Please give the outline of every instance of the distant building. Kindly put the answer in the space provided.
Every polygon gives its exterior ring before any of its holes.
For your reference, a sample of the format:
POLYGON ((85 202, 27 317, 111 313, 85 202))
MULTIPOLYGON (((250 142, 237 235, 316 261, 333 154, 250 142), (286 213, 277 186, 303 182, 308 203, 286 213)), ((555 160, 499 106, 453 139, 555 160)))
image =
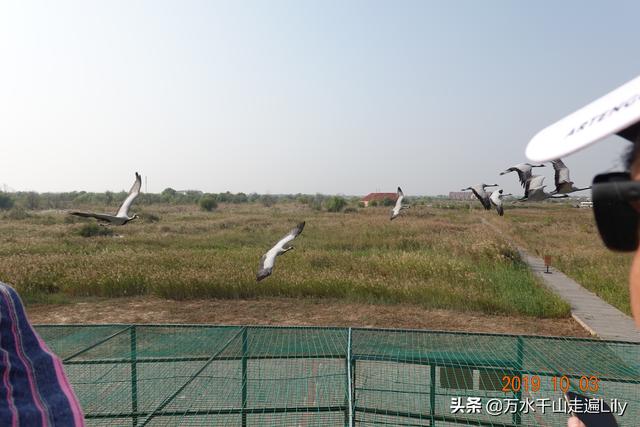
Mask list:
POLYGON ((394 203, 398 197, 397 193, 370 193, 361 200, 366 208, 370 202, 375 201, 379 203, 383 202, 386 199, 392 200, 394 203))
POLYGON ((449 199, 454 200, 474 200, 475 198, 474 194, 470 191, 466 192, 462 192, 458 191, 459 192, 450 192, 449 195, 449 199))
POLYGON ((192 194, 196 195, 200 195, 204 194, 202 191, 198 190, 176 190, 176 193, 183 195, 188 195, 192 194))

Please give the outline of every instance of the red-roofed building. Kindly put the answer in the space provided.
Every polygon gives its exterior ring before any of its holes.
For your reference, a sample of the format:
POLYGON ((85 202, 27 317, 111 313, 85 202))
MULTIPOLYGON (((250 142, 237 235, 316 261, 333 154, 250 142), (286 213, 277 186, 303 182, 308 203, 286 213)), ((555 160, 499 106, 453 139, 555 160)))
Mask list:
POLYGON ((375 201, 379 203, 383 202, 386 199, 392 200, 394 203, 398 197, 397 193, 370 193, 364 197, 361 201, 363 202, 365 207, 369 205, 370 202, 375 201))

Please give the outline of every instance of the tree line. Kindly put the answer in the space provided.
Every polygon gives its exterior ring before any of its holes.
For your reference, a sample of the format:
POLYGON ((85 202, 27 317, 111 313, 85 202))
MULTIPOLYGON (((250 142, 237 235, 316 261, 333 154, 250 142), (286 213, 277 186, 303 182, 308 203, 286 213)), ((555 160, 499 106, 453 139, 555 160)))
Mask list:
MULTIPOLYGON (((326 210, 330 212, 338 212, 363 206, 360 197, 354 196, 343 196, 316 194, 282 194, 232 193, 228 191, 221 193, 206 193, 196 190, 178 191, 171 188, 167 188, 160 193, 141 193, 135 203, 141 205, 168 204, 182 205, 193 204, 199 205, 203 210, 210 211, 216 209, 220 203, 240 204, 257 203, 267 207, 282 203, 289 203, 294 202, 306 205, 316 210, 326 210)), ((29 210, 69 209, 82 205, 97 205, 112 206, 119 205, 127 196, 128 192, 96 192, 74 191, 57 193, 17 192, 6 193, 0 191, 0 210, 22 209, 29 210)), ((408 201, 415 203, 423 203, 431 198, 415 197, 408 201)), ((378 205, 389 206, 394 203, 390 200, 386 202, 382 202, 378 205)), ((375 202, 369 205, 375 206, 375 202)))

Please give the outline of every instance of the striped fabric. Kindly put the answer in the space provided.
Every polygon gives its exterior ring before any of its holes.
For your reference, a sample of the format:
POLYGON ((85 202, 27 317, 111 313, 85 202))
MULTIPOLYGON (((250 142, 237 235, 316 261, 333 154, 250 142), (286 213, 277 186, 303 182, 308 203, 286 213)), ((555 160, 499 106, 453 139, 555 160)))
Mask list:
POLYGON ((0 283, 0 426, 84 426, 83 414, 77 399, 65 375, 60 359, 51 352, 34 330, 28 321, 20 298, 13 288, 0 283))

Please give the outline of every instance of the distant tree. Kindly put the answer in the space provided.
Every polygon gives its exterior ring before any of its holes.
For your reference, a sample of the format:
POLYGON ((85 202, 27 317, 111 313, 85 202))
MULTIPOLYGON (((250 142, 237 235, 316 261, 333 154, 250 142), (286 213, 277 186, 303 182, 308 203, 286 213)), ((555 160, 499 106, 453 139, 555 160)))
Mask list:
POLYGON ((261 196, 256 193, 251 193, 248 195, 248 199, 250 203, 253 203, 259 200, 261 196))
POLYGON ((378 202, 375 200, 373 200, 369 202, 368 206, 373 207, 374 207, 378 206, 378 202))
POLYGON ((169 187, 169 188, 164 189, 161 193, 162 197, 167 201, 172 201, 176 198, 177 192, 175 189, 169 187))
POLYGON ((34 192, 28 192, 25 197, 24 200, 24 204, 25 208, 31 210, 35 210, 39 208, 40 202, 39 196, 38 193, 34 192))
POLYGON ((13 200, 8 194, 4 193, 0 193, 0 210, 8 210, 12 208, 14 204, 13 200))
POLYGON ((275 196, 270 195, 266 194, 268 195, 264 195, 260 196, 260 202, 266 207, 270 207, 276 204, 277 200, 275 196))
POLYGON ((224 192, 226 193, 219 193, 217 196, 217 201, 222 203, 226 203, 233 202, 233 195, 228 191, 224 192))
POLYGON ((215 196, 210 194, 206 194, 200 198, 199 204, 202 210, 208 211, 208 212, 212 211, 218 207, 218 204, 215 196))
POLYGON ((332 212, 338 212, 342 211, 347 204, 347 201, 343 198, 339 196, 332 196, 334 197, 329 198, 326 203, 327 211, 332 212))
POLYGON ((385 206, 393 206, 395 203, 396 202, 389 198, 384 198, 382 202, 382 205, 385 206))
POLYGON ((314 210, 318 211, 322 210, 323 203, 326 198, 324 195, 320 194, 316 194, 311 202, 311 206, 314 210))
POLYGON ((358 203, 358 207, 363 208, 365 207, 365 203, 363 201, 359 201, 358 203))
POLYGON ((239 204, 240 203, 246 203, 248 202, 248 198, 246 194, 241 192, 236 194, 233 197, 233 203, 239 204))
POLYGON ((298 203, 309 205, 311 202, 311 197, 307 195, 298 195, 296 199, 298 203))

